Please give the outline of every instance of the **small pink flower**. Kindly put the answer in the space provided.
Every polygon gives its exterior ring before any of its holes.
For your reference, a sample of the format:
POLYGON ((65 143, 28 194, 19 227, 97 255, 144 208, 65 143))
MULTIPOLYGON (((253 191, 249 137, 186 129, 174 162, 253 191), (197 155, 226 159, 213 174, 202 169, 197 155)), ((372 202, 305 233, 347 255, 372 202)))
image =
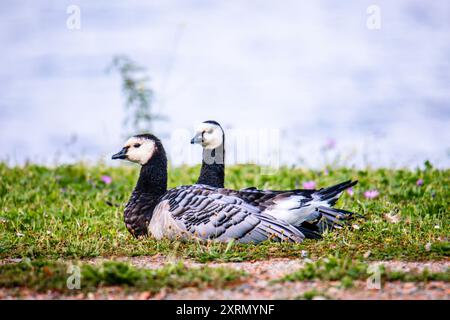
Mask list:
POLYGON ((347 193, 351 196, 355 195, 354 194, 353 188, 349 188, 348 190, 347 188, 347 193))
POLYGON ((336 145, 336 141, 334 139, 330 138, 331 139, 328 139, 325 145, 325 148, 328 149, 333 149, 336 145))
POLYGON ((112 178, 109 176, 105 175, 101 177, 101 179, 106 185, 107 183, 107 185, 112 183, 112 178))
POLYGON ((422 186, 424 183, 423 179, 419 179, 418 181, 417 179, 416 185, 418 186, 422 186))
POLYGON ((379 196, 379 192, 376 190, 369 190, 364 193, 365 198, 370 199, 374 199, 378 197, 379 196))
POLYGON ((315 189, 316 185, 317 184, 313 181, 308 181, 303 183, 303 188, 309 190, 315 189))

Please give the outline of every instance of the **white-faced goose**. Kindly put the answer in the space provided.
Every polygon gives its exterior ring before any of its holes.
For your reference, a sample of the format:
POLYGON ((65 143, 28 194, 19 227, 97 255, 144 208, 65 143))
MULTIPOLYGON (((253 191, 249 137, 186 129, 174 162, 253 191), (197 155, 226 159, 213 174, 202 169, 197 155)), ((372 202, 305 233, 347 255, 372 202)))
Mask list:
MULTIPOLYGON (((318 190, 305 190, 301 189, 287 190, 260 190, 252 187, 233 192, 235 196, 257 207, 262 211, 278 219, 283 220, 294 226, 313 231, 305 234, 307 238, 317 238, 326 229, 340 228, 345 220, 353 218, 353 213, 345 210, 333 208, 342 192, 358 183, 350 180, 330 187, 318 190)), ((200 144, 203 149, 202 167, 197 183, 215 187, 223 187, 225 175, 225 137, 224 130, 217 121, 208 120, 200 124, 197 128, 190 144, 200 144)))
POLYGON ((125 144, 121 151, 111 157, 114 159, 124 159, 141 164, 141 169, 138 181, 124 210, 124 220, 127 228, 135 237, 151 235, 157 239, 165 238, 214 240, 226 242, 233 239, 242 243, 258 243, 269 239, 280 241, 301 242, 305 237, 302 228, 297 228, 282 220, 275 218, 257 207, 235 195, 237 191, 198 184, 178 187, 167 191, 167 160, 164 148, 160 140, 152 134, 142 134, 130 138, 125 144))
POLYGON ((202 123, 197 127, 194 137, 191 140, 191 144, 201 144, 203 148, 202 163, 200 174, 197 183, 219 188, 224 188, 225 164, 225 134, 220 124, 215 121, 210 120, 202 123))

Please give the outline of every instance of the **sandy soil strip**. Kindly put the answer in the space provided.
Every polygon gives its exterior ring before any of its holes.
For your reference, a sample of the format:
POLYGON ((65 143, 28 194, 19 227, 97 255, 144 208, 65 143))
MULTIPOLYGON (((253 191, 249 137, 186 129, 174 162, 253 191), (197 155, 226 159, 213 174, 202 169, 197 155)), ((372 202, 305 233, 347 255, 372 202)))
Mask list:
MULTIPOLYGON (((315 290, 320 293, 315 299, 439 299, 450 300, 450 283, 441 282, 413 283, 392 282, 384 284, 381 289, 369 289, 365 281, 354 281, 354 287, 347 289, 339 288, 339 282, 309 281, 278 284, 271 284, 271 280, 277 279, 302 267, 305 263, 305 259, 272 259, 264 261, 252 261, 236 263, 207 263, 211 267, 222 266, 246 271, 249 275, 244 282, 226 289, 218 289, 208 288, 204 289, 192 288, 186 288, 173 292, 164 290, 153 296, 147 292, 128 293, 122 289, 117 287, 103 288, 94 293, 85 294, 81 293, 70 296, 64 296, 55 292, 37 293, 24 288, 16 289, 0 289, 0 299, 137 299, 236 299, 240 300, 251 299, 293 299, 301 297, 305 292, 315 290)), ((433 272, 445 272, 450 266, 450 260, 433 262, 411 262, 393 261, 371 262, 371 264, 381 263, 391 270, 413 271, 420 271, 426 268, 433 272)), ((176 262, 163 256, 153 256, 151 257, 118 257, 113 260, 128 262, 137 267, 148 268, 159 268, 168 262, 176 262)), ((100 258, 87 260, 88 263, 96 264, 112 259, 100 258)), ((203 264, 191 261, 182 261, 189 266, 199 266, 203 264)), ((19 262, 16 260, 8 262, 19 262)), ((1 263, 6 263, 4 259, 1 263)))

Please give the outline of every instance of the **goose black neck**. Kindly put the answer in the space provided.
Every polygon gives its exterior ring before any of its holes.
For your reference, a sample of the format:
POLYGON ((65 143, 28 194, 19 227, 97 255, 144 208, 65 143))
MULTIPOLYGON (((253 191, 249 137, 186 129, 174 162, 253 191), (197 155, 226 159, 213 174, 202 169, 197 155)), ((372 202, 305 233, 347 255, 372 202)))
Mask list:
POLYGON ((167 190, 167 159, 165 155, 164 150, 158 150, 152 157, 149 162, 142 166, 139 178, 135 188, 135 192, 144 193, 158 197, 164 194, 167 190))
POLYGON ((160 197, 167 191, 167 160, 164 149, 160 141, 153 137, 156 144, 156 149, 150 160, 146 164, 141 167, 139 178, 131 197, 125 208, 124 215, 124 220, 127 228, 133 236, 137 237, 147 235, 148 231, 148 224, 152 218, 154 209, 160 200, 160 197))
POLYGON ((203 184, 208 185, 213 187, 224 188, 225 162, 225 150, 223 142, 220 146, 214 149, 203 149, 202 165, 200 175, 198 179, 197 184, 203 184))

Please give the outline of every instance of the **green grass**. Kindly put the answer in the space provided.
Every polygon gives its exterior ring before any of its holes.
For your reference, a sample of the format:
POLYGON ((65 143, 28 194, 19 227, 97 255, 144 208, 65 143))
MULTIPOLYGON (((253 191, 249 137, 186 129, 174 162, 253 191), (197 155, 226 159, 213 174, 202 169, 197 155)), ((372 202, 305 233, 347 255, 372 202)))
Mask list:
POLYGON ((306 291, 301 295, 298 296, 294 299, 299 300, 312 300, 315 298, 320 297, 326 299, 330 299, 330 296, 325 293, 325 292, 314 289, 311 290, 307 291, 306 291))
MULTIPOLYGON (((155 294, 163 288, 175 290, 186 287, 210 287, 221 288, 240 280, 245 276, 244 272, 222 267, 212 268, 207 267, 189 268, 180 263, 167 265, 156 270, 137 268, 125 263, 110 261, 100 265, 78 264, 80 278, 79 283, 79 289, 84 292, 94 291, 101 287, 118 286, 129 291, 148 291, 155 294)), ((69 264, 56 261, 30 261, 24 262, 0 265, 0 287, 9 288, 25 287, 41 292, 50 290, 68 293, 78 293, 78 290, 69 289, 67 285, 69 277, 75 274, 73 269, 69 269, 69 264)), ((69 283, 75 284, 73 280, 69 283)))
MULTIPOLYGON (((27 257, 35 259, 51 259, 64 258, 77 259, 100 256, 132 256, 161 254, 193 259, 199 261, 236 261, 266 259, 274 257, 300 257, 302 249, 308 251, 309 257, 315 258, 336 254, 358 257, 371 252, 367 259, 435 260, 444 259, 449 256, 449 192, 450 170, 436 170, 429 164, 425 170, 365 170, 328 168, 322 171, 305 170, 282 167, 273 175, 260 175, 260 167, 251 165, 227 167, 226 186, 230 188, 239 188, 254 186, 261 188, 284 189, 301 187, 302 182, 312 180, 317 182, 318 187, 323 187, 349 179, 357 179, 361 182, 354 188, 354 197, 345 193, 337 206, 360 213, 362 217, 351 223, 357 226, 325 234, 323 241, 310 240, 300 244, 278 243, 265 243, 258 245, 183 243, 168 240, 156 241, 150 238, 141 240, 133 239, 125 228, 122 218, 124 206, 135 184, 139 168, 126 166, 112 168, 101 165, 87 166, 82 164, 66 165, 51 168, 35 165, 28 165, 24 167, 10 167, 0 162, 0 259, 27 257), (365 199, 363 192, 370 189, 380 190, 380 196, 375 199, 365 199), (400 217, 399 223, 393 223, 386 217, 388 213, 400 217), (100 180, 102 175, 112 176, 112 183, 107 185, 100 180), (423 179, 423 186, 416 186, 417 179, 423 179)), ((200 170, 196 167, 169 168, 169 187, 194 183, 200 170)))
MULTIPOLYGON (((353 280, 365 280, 375 273, 375 269, 370 269, 368 264, 358 259, 353 259, 334 256, 330 256, 313 262, 308 262, 304 267, 293 273, 284 276, 280 279, 273 282, 288 282, 314 280, 331 281, 340 281, 340 286, 346 288, 353 287, 353 280)), ((446 272, 430 272, 427 268, 420 272, 414 272, 392 271, 385 268, 383 264, 378 267, 381 281, 425 282, 430 281, 441 281, 450 282, 450 272, 449 268, 446 272)))

